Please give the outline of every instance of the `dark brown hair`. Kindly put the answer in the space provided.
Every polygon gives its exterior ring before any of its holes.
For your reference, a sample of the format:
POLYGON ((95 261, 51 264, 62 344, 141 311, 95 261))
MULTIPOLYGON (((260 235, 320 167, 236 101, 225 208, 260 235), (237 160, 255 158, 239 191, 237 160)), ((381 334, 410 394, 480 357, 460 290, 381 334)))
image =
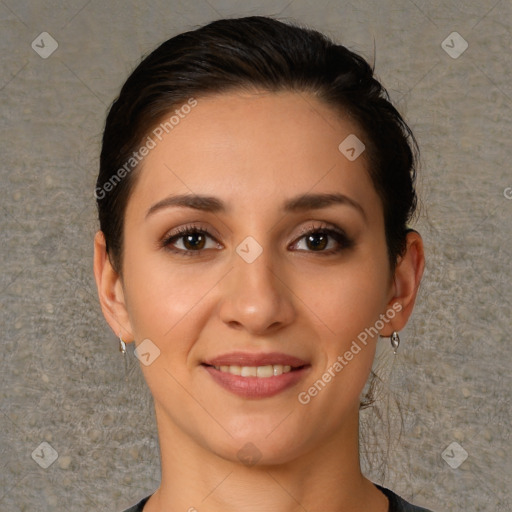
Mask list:
POLYGON ((169 39, 143 59, 126 81, 107 116, 102 142, 99 173, 95 192, 101 229, 105 235, 108 253, 115 270, 122 272, 123 231, 125 210, 140 164, 138 151, 152 129, 176 108, 198 97, 237 89, 308 92, 357 124, 363 133, 369 174, 383 205, 386 237, 390 267, 393 273, 398 258, 405 250, 407 225, 415 211, 417 202, 414 186, 417 145, 412 132, 389 100, 388 93, 374 76, 372 68, 363 58, 341 45, 336 44, 319 32, 264 17, 256 16, 242 18, 217 20, 195 30, 183 33, 169 39))

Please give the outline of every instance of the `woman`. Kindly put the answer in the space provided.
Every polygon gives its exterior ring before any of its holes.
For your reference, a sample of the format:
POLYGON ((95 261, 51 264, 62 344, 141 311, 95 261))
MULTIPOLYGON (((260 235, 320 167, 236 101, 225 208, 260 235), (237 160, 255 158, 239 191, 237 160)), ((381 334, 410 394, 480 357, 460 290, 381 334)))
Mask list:
POLYGON ((361 393, 370 374, 378 336, 390 337, 394 348, 413 308, 425 264, 421 235, 406 226, 415 210, 415 139, 362 58, 318 33, 259 16, 218 21, 166 41, 139 65, 124 85, 106 120, 96 192, 101 230, 96 234, 94 270, 103 314, 122 344, 134 342, 142 370, 153 396, 160 444, 162 479, 159 489, 128 510, 150 512, 177 511, 285 511, 308 510, 365 512, 421 511, 391 491, 371 482, 361 473, 358 440, 361 393))

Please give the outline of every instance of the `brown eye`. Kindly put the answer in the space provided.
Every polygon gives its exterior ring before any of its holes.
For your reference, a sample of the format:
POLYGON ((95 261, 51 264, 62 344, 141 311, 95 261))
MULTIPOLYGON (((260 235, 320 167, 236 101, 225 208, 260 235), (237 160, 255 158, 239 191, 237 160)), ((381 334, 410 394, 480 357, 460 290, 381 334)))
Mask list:
POLYGON ((200 233, 192 233, 181 237, 184 245, 187 250, 202 249, 205 244, 205 238, 204 234, 200 233))
POLYGON ((328 243, 329 236, 322 232, 316 232, 318 233, 311 234, 306 236, 306 243, 308 247, 314 249, 314 250, 319 249, 325 249, 328 243))
POLYGON ((323 255, 335 254, 351 247, 355 244, 343 231, 329 228, 321 227, 322 228, 311 229, 302 235, 295 244, 295 248, 298 248, 299 251, 310 252, 316 252, 323 255), (306 248, 297 247, 304 238, 305 244, 301 244, 306 248))
POLYGON ((178 232, 170 235, 163 240, 161 245, 168 250, 175 253, 183 255, 199 255, 204 249, 213 248, 218 248, 219 245, 208 231, 194 226, 177 229, 178 232), (206 247, 209 238, 213 241, 210 247, 206 247))

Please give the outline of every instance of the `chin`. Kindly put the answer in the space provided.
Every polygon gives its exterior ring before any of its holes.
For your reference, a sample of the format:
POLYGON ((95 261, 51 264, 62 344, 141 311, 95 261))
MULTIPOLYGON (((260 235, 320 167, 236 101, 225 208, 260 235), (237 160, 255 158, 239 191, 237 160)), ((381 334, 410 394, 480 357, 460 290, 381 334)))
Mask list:
POLYGON ((208 449, 223 459, 249 467, 258 466, 273 466, 285 464, 293 461, 307 450, 301 448, 300 435, 296 432, 286 432, 287 436, 283 437, 282 433, 273 432, 269 435, 269 431, 254 430, 254 424, 252 430, 248 428, 244 435, 239 435, 227 438, 225 437, 223 442, 216 443, 209 439, 208 449))

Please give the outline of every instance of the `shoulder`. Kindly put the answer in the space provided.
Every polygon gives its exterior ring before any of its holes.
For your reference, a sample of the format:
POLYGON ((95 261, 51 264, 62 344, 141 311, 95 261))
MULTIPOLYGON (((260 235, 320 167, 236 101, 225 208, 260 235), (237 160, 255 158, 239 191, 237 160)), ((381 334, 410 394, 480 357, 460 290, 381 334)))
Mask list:
POLYGON ((142 512, 145 504, 147 502, 151 495, 149 495, 144 498, 136 504, 132 506, 124 511, 122 512, 142 512))
MULTIPOLYGON (((433 511, 411 504, 392 491, 377 484, 373 484, 386 495, 389 501, 389 512, 433 512, 433 511)), ((147 502, 151 495, 144 498, 136 504, 122 512, 142 512, 145 504, 147 502)))
POLYGON ((392 491, 379 485, 374 483, 375 486, 385 494, 389 501, 389 512, 434 512, 432 511, 412 504, 403 499, 403 498, 392 491))

